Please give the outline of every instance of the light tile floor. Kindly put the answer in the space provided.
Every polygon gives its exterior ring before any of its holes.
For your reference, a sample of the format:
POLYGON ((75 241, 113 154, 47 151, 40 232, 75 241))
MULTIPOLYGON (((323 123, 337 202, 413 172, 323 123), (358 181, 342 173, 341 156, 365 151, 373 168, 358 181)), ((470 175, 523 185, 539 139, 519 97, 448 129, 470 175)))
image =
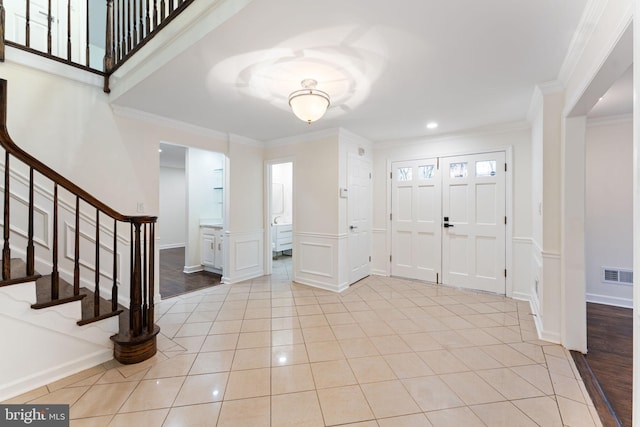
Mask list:
POLYGON ((538 340, 528 303, 497 296, 400 279, 373 276, 363 280, 339 295, 293 283, 290 279, 290 257, 274 264, 274 274, 234 285, 222 285, 163 301, 155 306, 160 329, 158 354, 146 362, 129 366, 112 361, 24 394, 6 403, 70 403, 72 427, 107 426, 183 427, 192 426, 356 426, 361 427, 472 426, 602 426, 568 352, 560 346, 538 340))

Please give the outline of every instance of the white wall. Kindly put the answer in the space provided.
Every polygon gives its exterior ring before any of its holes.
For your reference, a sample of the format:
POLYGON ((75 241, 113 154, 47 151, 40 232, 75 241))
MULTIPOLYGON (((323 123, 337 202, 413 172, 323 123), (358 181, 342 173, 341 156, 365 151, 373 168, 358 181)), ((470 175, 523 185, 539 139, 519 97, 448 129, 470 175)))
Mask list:
POLYGON ((389 275, 389 256, 391 244, 388 233, 390 189, 389 168, 391 162, 405 160, 438 157, 466 153, 482 152, 509 147, 513 147, 513 162, 510 166, 513 173, 513 199, 512 204, 513 248, 512 289, 507 290, 508 294, 526 298, 530 295, 531 284, 530 270, 532 226, 531 221, 531 131, 525 123, 499 128, 437 138, 427 138, 409 141, 393 141, 375 144, 373 157, 374 161, 373 174, 374 183, 373 196, 373 255, 372 272, 383 275, 389 275))
POLYGON ((157 230, 159 237, 159 248, 164 249, 180 247, 184 247, 186 243, 186 179, 185 168, 160 167, 160 172, 159 217, 157 230))
POLYGON ((632 307, 633 297, 633 287, 602 282, 601 266, 632 270, 633 264, 633 205, 633 123, 630 117, 624 119, 612 120, 593 120, 588 124, 586 136, 586 259, 587 301, 627 307, 632 307))
POLYGON ((294 215, 295 220, 294 227, 293 252, 294 256, 293 279, 298 282, 317 287, 338 291, 341 287, 340 262, 345 263, 346 258, 339 261, 340 247, 339 214, 340 210, 339 201, 339 130, 332 130, 302 137, 268 143, 265 152, 265 160, 293 159, 294 215))
POLYGON ((230 135, 226 179, 225 203, 227 207, 225 215, 224 255, 225 259, 222 280, 226 283, 234 283, 263 275, 265 270, 264 257, 264 202, 263 198, 264 186, 264 176, 263 163, 264 149, 262 143, 234 135, 230 135))
POLYGON ((532 177, 532 190, 529 196, 531 201, 532 235, 530 262, 531 276, 527 283, 523 283, 532 305, 539 334, 543 339, 555 342, 561 342, 561 223, 562 189, 561 174, 562 170, 561 139, 562 112, 564 97, 562 86, 554 82, 539 85, 535 88, 530 108, 529 117, 532 127, 532 161, 531 165, 532 177))

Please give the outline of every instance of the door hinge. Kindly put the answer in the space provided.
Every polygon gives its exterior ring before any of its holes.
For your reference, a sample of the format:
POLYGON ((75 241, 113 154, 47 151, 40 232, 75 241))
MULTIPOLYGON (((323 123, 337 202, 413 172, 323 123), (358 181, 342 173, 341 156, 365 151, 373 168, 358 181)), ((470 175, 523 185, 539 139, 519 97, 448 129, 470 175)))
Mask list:
POLYGON ((504 171, 507 172, 507 165, 505 162, 504 167, 504 171))
POLYGON ((505 226, 507 223, 507 216, 505 216, 504 221, 505 226))
POLYGON ((369 174, 369 179, 373 178, 372 177, 372 175, 370 172, 369 174))
POLYGON ((436 169, 439 170, 439 158, 437 158, 437 160, 436 169))
POLYGON ((392 172, 390 172, 390 179, 392 179, 392 172))
POLYGON ((392 262, 392 256, 390 253, 390 262, 392 262))
POLYGON ((372 258, 371 260, 371 256, 369 256, 369 262, 371 262, 372 258))
POLYGON ((436 273, 436 284, 440 283, 439 282, 439 273, 436 273))
POLYGON ((390 213, 390 221, 392 221, 392 213, 390 213))
POLYGON ((507 269, 505 269, 504 272, 504 276, 506 279, 507 275, 507 269))

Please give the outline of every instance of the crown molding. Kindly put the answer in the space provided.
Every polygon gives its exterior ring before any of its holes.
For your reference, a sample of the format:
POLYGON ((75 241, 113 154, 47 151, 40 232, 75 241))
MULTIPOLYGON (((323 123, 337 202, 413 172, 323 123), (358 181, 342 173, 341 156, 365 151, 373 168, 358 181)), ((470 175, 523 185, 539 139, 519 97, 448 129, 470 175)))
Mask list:
POLYGON ((229 134, 229 144, 237 144, 255 147, 258 148, 265 148, 265 144, 264 142, 247 137, 235 134, 229 134))
POLYGON ((587 128, 602 126, 612 125, 617 124, 624 124, 633 123, 633 113, 624 114, 609 116, 589 118, 587 115, 587 122, 586 124, 587 128))
POLYGON ((365 147, 371 149, 373 148, 373 142, 355 133, 344 128, 339 128, 338 130, 339 134, 339 138, 342 142, 343 139, 349 142, 364 146, 365 147))
POLYGON ((544 96, 553 95, 561 93, 565 90, 564 84, 558 80, 551 81, 538 84, 534 87, 528 111, 526 117, 528 122, 531 123, 534 121, 543 105, 544 96))
POLYGON ((546 96, 548 95, 552 95, 563 92, 565 88, 562 82, 558 80, 555 80, 547 82, 541 83, 536 86, 540 91, 542 95, 546 96))
POLYGON ((589 0, 584 10, 579 23, 570 43, 568 50, 558 75, 558 80, 562 82, 566 85, 574 71, 585 50, 588 43, 597 27, 597 23, 605 11, 608 0, 589 0))
POLYGON ((111 104, 112 111, 117 116, 140 121, 156 125, 203 136, 222 141, 228 141, 228 134, 226 133, 199 126, 187 123, 177 120, 158 115, 127 107, 111 104))
POLYGON ((271 140, 265 142, 266 147, 278 147, 297 144, 310 142, 315 141, 326 138, 333 137, 339 137, 341 128, 330 128, 328 129, 320 130, 299 135, 271 140))

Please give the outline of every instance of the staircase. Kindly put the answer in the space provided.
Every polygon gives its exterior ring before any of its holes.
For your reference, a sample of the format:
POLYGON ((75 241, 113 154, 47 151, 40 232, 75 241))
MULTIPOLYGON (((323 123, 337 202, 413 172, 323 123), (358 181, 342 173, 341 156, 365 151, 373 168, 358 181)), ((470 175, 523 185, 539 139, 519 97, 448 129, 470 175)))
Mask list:
POLYGON ((2 201, 2 271, 0 279, 0 320, 3 333, 3 349, 0 353, 0 401, 113 358, 124 364, 137 363, 152 357, 156 352, 156 338, 160 328, 154 324, 155 271, 155 217, 120 214, 21 149, 12 141, 7 129, 7 81, 0 79, 0 145, 4 150, 2 201))
MULTIPOLYGON (((155 217, 122 215, 21 149, 12 140, 7 129, 7 82, 0 79, 0 145, 4 151, 4 165, 0 148, 0 208, 2 212, 2 244, 0 286, 0 327, 3 332, 3 345, 0 354, 0 402, 114 358, 124 364, 139 363, 156 354, 156 337, 160 329, 154 324, 155 270, 155 217)), ((71 0, 54 10, 51 1, 46 11, 33 9, 30 2, 4 2, 0 0, 0 62, 4 61, 6 46, 32 53, 104 77, 104 92, 109 92, 109 78, 114 72, 184 11, 195 0, 147 0, 135 1, 105 0, 101 9, 96 1, 71 0), (33 29, 43 18, 47 22, 46 39, 41 39, 33 29), (22 28, 12 27, 10 33, 15 39, 5 39, 5 29, 22 22, 22 28), (104 10, 105 19, 91 19, 100 10, 104 10), (84 15, 80 21, 70 19, 76 11, 84 15), (10 19, 7 23, 4 15, 8 10, 10 19), (104 51, 103 60, 95 57, 104 51), (19 15, 23 21, 13 19, 19 15)))

